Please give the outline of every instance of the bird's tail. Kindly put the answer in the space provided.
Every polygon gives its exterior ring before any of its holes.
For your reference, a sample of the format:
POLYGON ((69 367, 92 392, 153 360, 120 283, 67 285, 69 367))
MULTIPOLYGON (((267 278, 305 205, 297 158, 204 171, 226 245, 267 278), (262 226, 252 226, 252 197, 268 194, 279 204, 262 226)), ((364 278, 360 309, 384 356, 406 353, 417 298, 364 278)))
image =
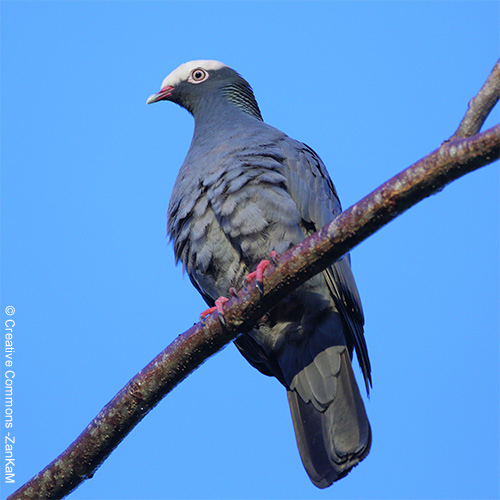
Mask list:
POLYGON ((312 482, 319 488, 326 488, 334 482, 348 474, 350 470, 366 457, 371 445, 371 430, 362 399, 355 379, 347 349, 341 355, 340 373, 338 375, 337 389, 334 400, 321 412, 310 402, 306 404, 295 390, 287 390, 294 428, 300 454, 303 464, 312 482))

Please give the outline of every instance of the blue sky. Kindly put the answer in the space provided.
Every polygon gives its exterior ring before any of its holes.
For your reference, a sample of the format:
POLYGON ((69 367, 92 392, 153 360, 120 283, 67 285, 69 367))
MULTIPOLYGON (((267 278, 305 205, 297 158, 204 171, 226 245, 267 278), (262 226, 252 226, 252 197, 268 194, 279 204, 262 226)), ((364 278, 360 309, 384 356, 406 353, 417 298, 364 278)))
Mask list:
MULTIPOLYGON (((218 59, 233 67, 251 82, 266 121, 316 149, 326 164, 346 207, 439 145, 455 131, 469 100, 479 89, 499 56, 499 3, 486 2, 3 2, 1 8, 2 325, 6 319, 5 306, 15 306, 14 419, 16 485, 1 484, 2 499, 61 453, 123 385, 171 341, 196 321, 205 304, 174 262, 172 250, 165 237, 165 216, 172 185, 190 143, 193 123, 187 112, 168 102, 146 107, 146 98, 158 90, 164 77, 181 63, 193 59, 218 59)), ((279 383, 256 372, 231 345, 208 361, 161 402, 125 440, 95 474, 70 496, 75 499, 344 499, 466 499, 499 497, 499 176, 497 163, 464 177, 407 212, 352 251, 353 267, 366 315, 366 335, 373 368, 374 387, 366 407, 374 430, 371 454, 349 476, 321 492, 307 478, 297 452, 285 392, 279 383)), ((497 109, 486 125, 499 121, 497 109)))

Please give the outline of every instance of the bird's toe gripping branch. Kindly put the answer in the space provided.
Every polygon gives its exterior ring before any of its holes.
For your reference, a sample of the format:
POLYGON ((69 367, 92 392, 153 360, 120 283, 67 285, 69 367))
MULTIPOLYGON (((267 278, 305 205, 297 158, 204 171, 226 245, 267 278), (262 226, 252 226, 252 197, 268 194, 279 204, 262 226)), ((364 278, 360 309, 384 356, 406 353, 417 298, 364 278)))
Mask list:
POLYGON ((278 254, 273 250, 270 255, 271 261, 268 260, 262 260, 257 266, 256 270, 250 273, 245 277, 245 281, 250 282, 256 279, 256 285, 260 293, 263 294, 264 289, 263 288, 263 273, 270 263, 271 262, 275 265, 277 264, 278 254))
MULTIPOLYGON (((262 260, 257 266, 256 270, 245 277, 245 281, 250 282, 256 279, 256 285, 262 295, 263 291, 263 273, 271 261, 275 266, 278 261, 278 254, 273 250, 270 255, 270 260, 262 260)), ((217 311, 219 319, 223 326, 225 326, 224 310, 223 306, 229 299, 222 296, 215 301, 215 306, 203 311, 200 315, 200 321, 204 326, 207 316, 217 311)), ((231 287, 229 290, 231 297, 238 297, 238 293, 235 288, 231 287)))
POLYGON ((225 325, 225 320, 224 315, 223 304, 229 300, 225 297, 219 297, 215 302, 215 306, 208 309, 204 311, 200 314, 200 320, 203 325, 205 324, 206 317, 213 313, 213 312, 217 311, 219 319, 223 326, 225 325))

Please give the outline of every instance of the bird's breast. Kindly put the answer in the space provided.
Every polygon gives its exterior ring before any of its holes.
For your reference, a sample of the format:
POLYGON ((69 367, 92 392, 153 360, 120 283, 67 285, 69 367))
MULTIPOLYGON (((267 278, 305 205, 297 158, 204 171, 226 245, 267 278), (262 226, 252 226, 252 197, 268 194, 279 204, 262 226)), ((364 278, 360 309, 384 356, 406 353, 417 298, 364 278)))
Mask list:
POLYGON ((176 258, 182 261, 184 267, 201 288, 218 295, 225 294, 231 286, 241 287, 244 275, 253 269, 263 258, 267 258, 272 250, 281 253, 304 238, 304 234, 300 224, 301 218, 287 188, 286 179, 281 170, 279 159, 276 155, 250 154, 237 151, 230 155, 219 155, 217 168, 204 168, 205 175, 192 176, 186 175, 192 169, 186 168, 181 171, 175 185, 169 207, 168 218, 168 231, 173 241, 176 258))

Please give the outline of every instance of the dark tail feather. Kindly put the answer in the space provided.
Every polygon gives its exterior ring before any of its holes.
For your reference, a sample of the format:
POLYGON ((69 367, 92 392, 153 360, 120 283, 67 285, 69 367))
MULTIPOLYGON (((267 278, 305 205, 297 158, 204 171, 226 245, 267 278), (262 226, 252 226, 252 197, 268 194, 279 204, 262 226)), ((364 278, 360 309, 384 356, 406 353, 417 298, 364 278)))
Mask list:
POLYGON ((321 412, 310 403, 306 404, 295 391, 287 391, 297 443, 303 464, 312 482, 319 488, 326 488, 334 482, 348 474, 350 470, 366 457, 370 449, 371 443, 371 430, 360 393, 355 379, 347 350, 345 350, 342 357, 336 395, 334 399, 325 411, 321 412))

